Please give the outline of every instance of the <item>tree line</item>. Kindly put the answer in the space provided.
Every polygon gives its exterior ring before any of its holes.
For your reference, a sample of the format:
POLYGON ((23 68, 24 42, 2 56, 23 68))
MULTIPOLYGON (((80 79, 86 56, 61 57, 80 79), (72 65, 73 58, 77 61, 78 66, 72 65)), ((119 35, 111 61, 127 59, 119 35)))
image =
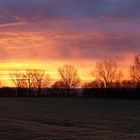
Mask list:
POLYGON ((139 88, 140 86, 140 55, 136 55, 134 59, 134 63, 129 67, 130 80, 124 80, 123 77, 123 73, 115 61, 110 60, 106 60, 98 62, 96 64, 95 70, 91 71, 91 76, 96 80, 82 84, 81 79, 76 68, 72 65, 68 65, 68 64, 62 66, 58 68, 58 72, 60 76, 60 79, 56 81, 50 86, 51 81, 51 77, 48 73, 47 75, 45 70, 32 69, 28 69, 24 71, 16 71, 9 73, 10 76, 14 84, 17 91, 17 93, 25 92, 26 89, 26 93, 29 95, 33 93, 33 89, 37 90, 38 95, 42 95, 43 89, 46 89, 51 87, 51 89, 56 89, 56 91, 62 93, 63 90, 68 95, 72 93, 74 93, 75 89, 81 87, 85 89, 94 89, 92 88, 99 89, 122 88, 139 88))

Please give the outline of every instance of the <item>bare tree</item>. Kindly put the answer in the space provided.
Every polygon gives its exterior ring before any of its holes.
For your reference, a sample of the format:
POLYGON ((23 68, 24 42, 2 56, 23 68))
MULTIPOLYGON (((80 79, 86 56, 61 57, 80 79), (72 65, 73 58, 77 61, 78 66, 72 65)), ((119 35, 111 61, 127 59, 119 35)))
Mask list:
POLYGON ((45 74, 45 70, 37 70, 35 69, 33 74, 34 80, 35 78, 34 85, 34 86, 38 88, 38 92, 40 96, 41 92, 41 89, 44 88, 48 87, 48 86, 50 82, 50 77, 47 73, 47 75, 45 74))
POLYGON ((15 86, 17 89, 24 88, 28 88, 28 92, 31 93, 31 89, 33 85, 33 84, 35 81, 33 75, 33 73, 34 71, 30 69, 29 69, 25 71, 16 71, 12 73, 9 74, 12 80, 15 85, 15 86))
POLYGON ((15 85, 16 88, 17 86, 17 89, 22 88, 26 88, 28 89, 28 93, 31 94, 32 87, 33 88, 38 88, 39 96, 41 93, 41 89, 47 87, 49 83, 50 79, 49 75, 46 75, 44 70, 28 69, 23 72, 24 71, 16 71, 12 73, 9 74, 11 78, 15 85))
POLYGON ((138 56, 135 56, 134 63, 131 67, 130 65, 130 75, 133 81, 139 83, 140 83, 140 55, 136 55, 138 56))
POLYGON ((33 69, 27 69, 24 74, 24 76, 26 79, 26 87, 28 90, 28 94, 31 94, 31 91, 34 86, 35 82, 34 71, 33 69))
POLYGON ((121 71, 119 69, 118 65, 113 61, 101 61, 103 62, 98 62, 96 65, 96 70, 91 72, 92 74, 96 79, 97 80, 101 83, 103 83, 103 87, 106 88, 110 88, 113 83, 116 82, 120 82, 121 79, 123 75, 121 71))
POLYGON ((71 89, 75 89, 78 85, 79 87, 80 81, 80 77, 78 75, 77 69, 74 69, 76 68, 72 65, 67 65, 69 64, 65 65, 64 65, 58 69, 58 71, 60 75, 61 78, 60 79, 61 86, 66 89, 67 89, 68 93, 70 93, 71 89))
POLYGON ((19 89, 21 88, 25 88, 26 86, 26 78, 23 72, 21 71, 15 71, 11 73, 9 73, 9 74, 14 84, 17 89, 17 93, 19 93, 19 89))

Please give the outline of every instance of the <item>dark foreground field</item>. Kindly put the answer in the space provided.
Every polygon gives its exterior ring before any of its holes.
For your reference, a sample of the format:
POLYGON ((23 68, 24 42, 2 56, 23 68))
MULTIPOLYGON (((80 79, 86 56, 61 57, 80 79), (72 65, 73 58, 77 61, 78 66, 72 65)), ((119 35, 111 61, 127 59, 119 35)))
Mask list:
POLYGON ((90 139, 97 140, 95 139, 104 140, 126 140, 131 140, 140 139, 140 100, 124 100, 102 99, 93 99, 71 98, 0 98, 0 140, 52 140, 50 139, 57 140, 75 140, 90 139))

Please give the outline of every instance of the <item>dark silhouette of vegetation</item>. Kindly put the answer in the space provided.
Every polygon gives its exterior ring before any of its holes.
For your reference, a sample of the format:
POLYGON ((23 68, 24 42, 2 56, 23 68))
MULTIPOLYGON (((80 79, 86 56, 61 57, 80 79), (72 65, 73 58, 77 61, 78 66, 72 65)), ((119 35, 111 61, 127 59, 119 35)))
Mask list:
POLYGON ((19 71, 18 70, 14 71, 14 72, 9 74, 17 90, 17 94, 18 94, 22 91, 20 91, 21 88, 25 88, 25 78, 26 80, 25 75, 23 72, 24 71, 19 71))
POLYGON ((131 79, 127 80, 122 79, 123 75, 116 62, 111 61, 107 61, 97 62, 95 70, 91 72, 94 79, 95 80, 86 82, 81 86, 80 87, 81 81, 76 68, 72 65, 62 65, 64 66, 58 68, 58 72, 60 76, 60 80, 56 81, 50 86, 50 76, 44 71, 46 70, 28 69, 24 71, 19 71, 17 70, 9 74, 13 83, 14 83, 15 87, 16 88, 12 88, 6 87, 0 89, 0 96, 9 96, 13 97, 18 96, 47 96, 45 97, 51 96, 55 96, 59 97, 66 96, 82 97, 107 98, 136 98, 134 99, 140 98, 140 55, 136 55, 134 61, 134 65, 133 63, 130 67, 130 73, 131 79))
POLYGON ((93 81, 84 83, 82 87, 85 88, 103 88, 104 86, 104 84, 103 83, 98 81, 99 80, 95 80, 93 81))
POLYGON ((77 69, 72 65, 64 65, 58 69, 59 74, 60 76, 60 80, 56 82, 55 83, 53 86, 53 88, 58 88, 63 89, 63 91, 67 92, 68 96, 70 93, 71 95, 73 91, 74 93, 74 89, 79 86, 80 82, 80 77, 78 75, 77 69))
POLYGON ((14 83, 16 88, 17 88, 17 94, 22 94, 23 89, 26 94, 25 90, 25 88, 27 92, 28 90, 28 94, 30 97, 32 93, 33 95, 34 90, 32 89, 38 89, 38 93, 40 97, 41 96, 42 90, 43 88, 47 88, 49 84, 50 80, 50 76, 47 74, 45 74, 45 70, 29 69, 25 70, 27 71, 16 71, 12 73, 10 73, 11 78, 14 83))
POLYGON ((33 86, 38 89, 38 93, 41 97, 42 91, 43 88, 47 88, 50 82, 50 76, 47 74, 45 74, 45 70, 37 70, 35 69, 32 74, 33 74, 33 80, 34 78, 33 82, 33 86))
POLYGON ((0 97, 5 97, 9 96, 11 97, 18 96, 15 94, 16 90, 16 89, 8 87, 3 87, 1 88, 0 89, 0 97))
POLYGON ((34 86, 35 79, 34 76, 34 70, 30 69, 27 69, 24 74, 25 78, 25 85, 28 90, 28 94, 31 94, 32 93, 32 89, 34 86))
POLYGON ((92 98, 116 98, 120 99, 120 98, 124 99, 122 98, 127 99, 140 99, 140 88, 101 88, 103 89, 97 88, 86 88, 84 89, 83 90, 83 97, 92 98))
POLYGON ((136 85, 140 87, 140 55, 137 55, 136 57, 135 55, 134 64, 130 66, 130 75, 133 81, 139 83, 136 85))
POLYGON ((119 69, 118 65, 113 61, 104 61, 100 62, 97 62, 95 71, 93 71, 91 72, 94 77, 96 78, 98 84, 99 83, 101 86, 98 87, 109 88, 110 88, 112 83, 119 83, 121 78, 122 78, 122 74, 123 75, 121 71, 119 69))

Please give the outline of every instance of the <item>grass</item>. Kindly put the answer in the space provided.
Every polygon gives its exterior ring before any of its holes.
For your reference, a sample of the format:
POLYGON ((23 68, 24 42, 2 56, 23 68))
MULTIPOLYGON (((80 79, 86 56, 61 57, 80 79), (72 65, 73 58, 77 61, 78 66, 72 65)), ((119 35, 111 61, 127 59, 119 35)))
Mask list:
POLYGON ((93 99, 71 98, 38 98, 40 97, 34 98, 24 98, 20 97, 10 98, 6 98, 0 98, 0 139, 5 140, 20 140, 24 139, 29 140, 34 139, 32 140, 59 139, 61 140, 66 139, 80 139, 78 140, 85 139, 109 139, 116 140, 131 139, 129 140, 136 139, 140 139, 140 100, 126 100, 104 99, 93 99))

